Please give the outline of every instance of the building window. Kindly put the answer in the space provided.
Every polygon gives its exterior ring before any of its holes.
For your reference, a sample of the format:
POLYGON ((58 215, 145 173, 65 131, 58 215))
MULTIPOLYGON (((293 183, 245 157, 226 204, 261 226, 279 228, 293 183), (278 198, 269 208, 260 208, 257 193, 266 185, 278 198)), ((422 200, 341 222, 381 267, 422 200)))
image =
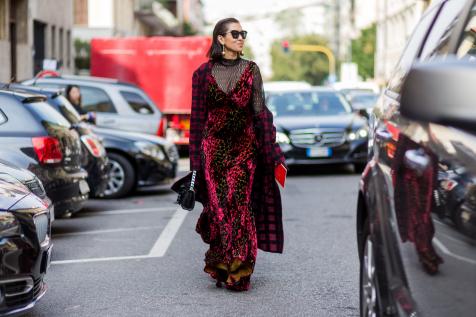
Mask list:
POLYGON ((0 0, 0 39, 6 39, 7 37, 7 23, 9 15, 8 15, 7 11, 7 7, 6 0, 0 0))
POLYGON ((70 68, 72 67, 71 62, 71 45, 72 47, 71 38, 71 32, 69 29, 66 34, 67 38, 66 39, 66 55, 67 53, 66 60, 66 65, 69 69, 70 68))
POLYGON ((63 28, 59 28, 59 54, 58 58, 60 61, 64 61, 64 35, 63 28))
POLYGON ((56 28, 55 26, 51 26, 51 58, 53 58, 53 60, 56 56, 56 28))

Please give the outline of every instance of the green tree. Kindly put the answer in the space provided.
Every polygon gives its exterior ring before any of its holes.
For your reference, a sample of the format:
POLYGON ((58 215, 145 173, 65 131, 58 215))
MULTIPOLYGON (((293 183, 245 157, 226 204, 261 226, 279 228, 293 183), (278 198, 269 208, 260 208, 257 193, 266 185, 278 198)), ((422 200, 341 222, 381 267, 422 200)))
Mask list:
MULTIPOLYGON (((306 81, 314 85, 322 85, 329 74, 329 66, 327 58, 324 54, 313 52, 284 52, 282 46, 282 40, 278 40, 273 43, 271 50, 273 75, 272 80, 306 81)), ((298 36, 287 39, 291 45, 296 44, 323 45, 327 47, 328 43, 324 38, 318 35, 307 35, 303 36, 298 36)))
POLYGON ((90 42, 88 41, 84 41, 80 39, 75 39, 74 43, 75 53, 75 60, 74 58, 75 66, 76 70, 89 69, 90 67, 90 42))
POLYGON ((376 26, 375 24, 370 27, 362 30, 360 37, 352 41, 352 61, 358 65, 358 70, 359 74, 364 80, 370 78, 374 78, 374 64, 375 60, 376 40, 376 26))

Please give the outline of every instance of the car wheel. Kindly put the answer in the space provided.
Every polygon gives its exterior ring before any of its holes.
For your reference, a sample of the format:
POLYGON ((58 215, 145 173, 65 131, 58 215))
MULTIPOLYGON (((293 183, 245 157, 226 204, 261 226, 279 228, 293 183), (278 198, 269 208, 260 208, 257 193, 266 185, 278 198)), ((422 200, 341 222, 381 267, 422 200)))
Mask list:
POLYGON ((382 315, 379 313, 378 294, 375 260, 374 245, 370 235, 368 222, 366 222, 363 234, 363 250, 362 257, 360 261, 360 317, 376 317, 382 315))
POLYGON ((458 230, 468 236, 472 238, 476 238, 476 219, 473 212, 471 208, 467 207, 464 203, 457 207, 453 215, 453 220, 458 230))
POLYGON ((127 158, 119 154, 113 153, 108 153, 109 177, 109 181, 106 189, 104 192, 103 198, 117 198, 122 197, 126 195, 133 189, 135 182, 135 171, 132 165, 127 158))

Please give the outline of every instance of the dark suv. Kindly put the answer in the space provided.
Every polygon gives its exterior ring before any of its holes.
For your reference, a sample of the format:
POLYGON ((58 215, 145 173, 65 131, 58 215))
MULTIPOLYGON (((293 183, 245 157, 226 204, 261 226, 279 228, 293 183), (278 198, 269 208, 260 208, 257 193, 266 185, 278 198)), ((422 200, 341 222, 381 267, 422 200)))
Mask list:
POLYGON ((54 202, 55 216, 61 216, 68 212, 75 212, 81 209, 88 197, 89 187, 86 181, 87 173, 81 166, 81 145, 78 133, 74 130, 66 119, 48 105, 44 96, 14 92, 7 90, 0 90, 0 158, 16 166, 30 170, 42 181, 48 197, 54 202))
POLYGON ((370 160, 362 176, 357 211, 357 233, 360 262, 360 292, 361 316, 474 316, 476 311, 476 92, 476 2, 472 0, 447 0, 433 2, 418 24, 406 47, 393 75, 370 117, 370 160))

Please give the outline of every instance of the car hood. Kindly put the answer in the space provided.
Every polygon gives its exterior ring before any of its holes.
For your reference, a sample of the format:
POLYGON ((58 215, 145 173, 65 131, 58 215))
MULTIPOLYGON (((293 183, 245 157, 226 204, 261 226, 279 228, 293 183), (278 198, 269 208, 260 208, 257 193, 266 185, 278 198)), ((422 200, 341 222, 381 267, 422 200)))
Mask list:
POLYGON ((344 114, 346 115, 326 116, 295 117, 275 117, 274 122, 278 131, 283 131, 288 132, 299 129, 313 129, 317 128, 322 129, 331 129, 354 130, 362 127, 366 125, 366 120, 357 114, 344 114))
POLYGON ((8 210, 22 199, 30 194, 30 191, 23 185, 19 181, 15 179, 11 176, 7 174, 0 173, 0 210, 8 210))
POLYGON ((93 132, 97 134, 100 137, 105 138, 109 137, 131 141, 135 142, 140 141, 145 141, 150 142, 164 146, 170 146, 170 142, 160 137, 149 134, 140 133, 121 130, 116 130, 105 128, 101 128, 94 126, 96 127, 92 127, 93 132))
POLYGON ((1 159, 0 160, 0 173, 8 174, 23 183, 31 181, 35 179, 35 175, 31 172, 28 170, 17 167, 1 159))

